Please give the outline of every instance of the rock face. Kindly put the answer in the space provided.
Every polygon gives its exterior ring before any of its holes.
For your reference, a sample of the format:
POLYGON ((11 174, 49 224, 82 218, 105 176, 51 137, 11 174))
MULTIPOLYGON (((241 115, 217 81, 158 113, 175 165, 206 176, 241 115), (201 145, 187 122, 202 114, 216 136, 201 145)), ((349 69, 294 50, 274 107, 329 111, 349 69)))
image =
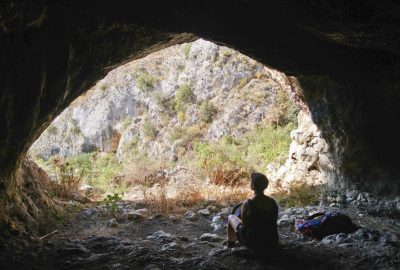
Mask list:
POLYGON ((265 117, 276 103, 278 91, 287 91, 287 79, 284 74, 267 68, 255 61, 231 49, 201 39, 194 42, 174 46, 152 54, 142 59, 131 62, 111 72, 83 97, 78 99, 60 115, 55 120, 32 146, 31 152, 40 157, 46 159, 53 155, 69 156, 97 150, 105 152, 117 152, 120 161, 137 148, 153 157, 172 159, 177 156, 179 151, 191 137, 198 137, 212 141, 227 135, 234 137, 241 136, 263 122, 265 117))
POLYGON ((171 45, 195 40, 194 34, 235 48, 267 65, 297 77, 304 92, 304 100, 310 110, 314 123, 320 128, 322 136, 331 146, 330 150, 336 167, 340 174, 336 181, 348 184, 356 183, 361 187, 384 193, 398 193, 400 189, 399 178, 400 144, 393 127, 400 113, 399 81, 400 45, 398 29, 400 25, 399 1, 343 1, 335 3, 329 0, 300 2, 296 1, 272 1, 266 10, 262 1, 221 1, 211 4, 206 1, 198 1, 194 7, 192 3, 172 0, 160 3, 153 1, 132 2, 128 1, 99 1, 95 4, 90 1, 58 1, 52 4, 45 1, 4 2, 0 11, 2 20, 0 31, 0 74, 0 189, 1 197, 14 196, 23 160, 30 146, 57 115, 112 68, 171 45))
POLYGON ((291 131, 291 136, 292 142, 289 150, 288 157, 284 165, 279 168, 274 167, 274 164, 270 164, 266 173, 273 186, 286 189, 292 181, 302 181, 312 185, 316 185, 329 184, 329 186, 334 186, 337 180, 338 174, 335 170, 333 159, 328 144, 321 135, 321 131, 311 120, 309 112, 300 111, 298 118, 298 129, 291 131))

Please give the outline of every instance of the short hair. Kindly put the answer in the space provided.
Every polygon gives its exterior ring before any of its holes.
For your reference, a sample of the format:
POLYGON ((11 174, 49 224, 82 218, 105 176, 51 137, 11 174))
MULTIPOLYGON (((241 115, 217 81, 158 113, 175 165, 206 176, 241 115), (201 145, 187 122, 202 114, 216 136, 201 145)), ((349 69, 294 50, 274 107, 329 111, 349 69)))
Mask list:
POLYGON ((254 173, 251 173, 251 184, 255 191, 260 192, 264 191, 268 186, 269 182, 267 178, 264 174, 256 172, 252 172, 254 173))

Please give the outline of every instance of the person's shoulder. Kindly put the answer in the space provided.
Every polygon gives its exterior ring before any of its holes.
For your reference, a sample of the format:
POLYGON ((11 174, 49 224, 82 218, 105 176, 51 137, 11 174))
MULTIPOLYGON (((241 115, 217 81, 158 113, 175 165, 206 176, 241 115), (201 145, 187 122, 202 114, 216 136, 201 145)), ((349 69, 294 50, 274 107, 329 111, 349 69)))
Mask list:
POLYGON ((276 200, 266 195, 267 200, 271 203, 277 206, 276 200))
POLYGON ((242 206, 245 207, 249 207, 251 204, 251 199, 246 199, 248 200, 243 201, 242 206))

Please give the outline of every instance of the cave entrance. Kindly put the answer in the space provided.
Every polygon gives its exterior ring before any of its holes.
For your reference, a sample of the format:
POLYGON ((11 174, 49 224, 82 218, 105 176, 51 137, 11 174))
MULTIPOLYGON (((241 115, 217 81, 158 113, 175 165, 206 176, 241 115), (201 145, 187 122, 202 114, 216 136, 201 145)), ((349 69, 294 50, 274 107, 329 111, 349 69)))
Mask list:
POLYGON ((141 202, 144 207, 163 213, 181 212, 188 208, 207 202, 217 202, 229 205, 243 200, 251 195, 248 181, 250 172, 257 171, 273 175, 286 162, 291 141, 290 132, 296 128, 299 109, 290 95, 289 79, 282 73, 271 69, 232 49, 200 39, 193 42, 173 46, 124 65, 112 71, 108 75, 75 101, 57 117, 30 148, 29 154, 50 176, 52 180, 62 184, 61 193, 76 192, 95 200, 102 200, 111 206, 121 199, 141 202))

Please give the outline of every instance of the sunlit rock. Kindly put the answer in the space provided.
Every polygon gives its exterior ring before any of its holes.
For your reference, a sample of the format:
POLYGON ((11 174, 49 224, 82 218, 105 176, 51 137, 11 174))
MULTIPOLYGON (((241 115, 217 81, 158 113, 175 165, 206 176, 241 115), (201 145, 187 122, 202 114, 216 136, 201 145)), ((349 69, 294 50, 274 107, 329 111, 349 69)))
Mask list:
POLYGON ((329 144, 321 137, 321 132, 318 128, 312 121, 308 112, 300 111, 298 118, 298 128, 290 133, 292 141, 290 147, 287 160, 283 166, 278 167, 271 164, 267 169, 266 175, 271 182, 271 189, 281 188, 286 190, 292 183, 297 181, 304 182, 309 185, 323 185, 329 183, 334 183, 337 177, 332 157, 329 151, 329 144))

